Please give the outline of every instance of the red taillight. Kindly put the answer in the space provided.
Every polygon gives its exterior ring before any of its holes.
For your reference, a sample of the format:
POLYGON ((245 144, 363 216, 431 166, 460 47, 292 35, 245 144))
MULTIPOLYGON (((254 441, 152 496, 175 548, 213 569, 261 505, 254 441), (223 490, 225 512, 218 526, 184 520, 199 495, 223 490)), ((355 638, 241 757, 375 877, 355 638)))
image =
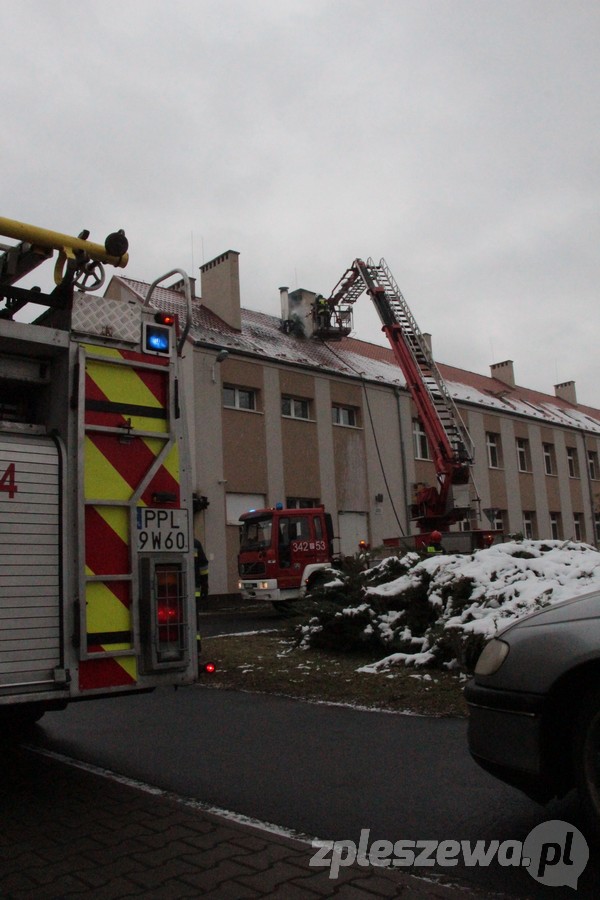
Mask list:
POLYGON ((204 671, 209 674, 213 674, 216 670, 216 666, 213 662, 209 662, 205 664, 204 665, 204 671))
POLYGON ((180 652, 183 645, 184 617, 184 610, 182 586, 182 575, 181 568, 167 564, 156 565, 155 573, 156 581, 157 605, 156 609, 158 629, 158 639, 162 654, 169 644, 168 653, 180 652))

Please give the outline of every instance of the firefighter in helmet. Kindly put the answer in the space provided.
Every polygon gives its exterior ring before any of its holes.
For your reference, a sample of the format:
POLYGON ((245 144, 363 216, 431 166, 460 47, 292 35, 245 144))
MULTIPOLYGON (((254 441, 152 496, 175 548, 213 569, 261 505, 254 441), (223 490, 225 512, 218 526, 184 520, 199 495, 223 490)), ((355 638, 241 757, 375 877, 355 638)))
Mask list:
POLYGON ((315 299, 315 305, 317 324, 319 328, 326 329, 330 327, 332 310, 330 304, 323 296, 323 295, 318 294, 315 299))
POLYGON ((444 549, 441 542, 442 540, 442 534, 437 530, 435 530, 430 533, 426 551, 428 556, 444 553, 444 549))

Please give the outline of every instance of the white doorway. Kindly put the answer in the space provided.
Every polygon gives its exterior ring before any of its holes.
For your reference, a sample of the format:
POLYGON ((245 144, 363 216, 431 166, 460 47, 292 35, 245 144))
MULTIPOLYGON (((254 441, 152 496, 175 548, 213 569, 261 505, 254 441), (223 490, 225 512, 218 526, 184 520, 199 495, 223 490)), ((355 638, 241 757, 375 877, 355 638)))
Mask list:
POLYGON ((358 552, 360 540, 369 542, 369 524, 368 513, 362 512, 338 511, 338 518, 339 553, 343 556, 353 556, 358 552))

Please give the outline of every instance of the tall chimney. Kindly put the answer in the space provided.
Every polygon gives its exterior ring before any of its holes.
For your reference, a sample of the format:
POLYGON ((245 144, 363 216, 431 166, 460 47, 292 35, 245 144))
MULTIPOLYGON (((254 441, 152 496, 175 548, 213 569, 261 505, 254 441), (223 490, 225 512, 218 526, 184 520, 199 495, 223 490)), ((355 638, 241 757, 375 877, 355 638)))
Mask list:
POLYGON ((231 250, 224 253, 200 267, 202 303, 231 327, 241 332, 241 312, 239 266, 239 252, 231 250))
POLYGON ((576 388, 575 381, 569 381, 554 385, 555 396, 573 405, 577 405, 576 388))
POLYGON ((281 317, 284 322, 289 320, 289 297, 288 292, 289 288, 287 286, 279 287, 280 294, 281 310, 281 317))
POLYGON ((513 360, 507 360, 490 366, 491 376, 499 380, 513 388, 515 387, 515 381, 513 364, 513 360))

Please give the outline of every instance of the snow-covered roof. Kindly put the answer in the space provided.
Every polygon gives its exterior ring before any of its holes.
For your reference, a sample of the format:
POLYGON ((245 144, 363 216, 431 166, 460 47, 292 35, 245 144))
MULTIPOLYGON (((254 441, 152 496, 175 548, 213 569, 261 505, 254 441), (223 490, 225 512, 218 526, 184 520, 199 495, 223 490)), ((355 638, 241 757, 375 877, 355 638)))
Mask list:
MULTIPOLYGON (((325 342, 319 339, 305 338, 283 332, 280 318, 265 313, 241 308, 241 331, 231 327, 195 298, 193 302, 193 321, 189 336, 195 343, 303 367, 315 368, 333 373, 357 377, 392 386, 406 387, 406 382, 391 349, 349 337, 336 342, 325 342)), ((578 404, 517 385, 513 387, 498 379, 439 363, 438 367, 454 400, 460 403, 484 408, 490 411, 536 419, 548 424, 600 434, 600 410, 578 404)), ((180 290, 157 287, 153 294, 153 305, 170 312, 185 314, 185 300, 180 290)), ((120 276, 115 277, 144 300, 150 284, 120 276)))

